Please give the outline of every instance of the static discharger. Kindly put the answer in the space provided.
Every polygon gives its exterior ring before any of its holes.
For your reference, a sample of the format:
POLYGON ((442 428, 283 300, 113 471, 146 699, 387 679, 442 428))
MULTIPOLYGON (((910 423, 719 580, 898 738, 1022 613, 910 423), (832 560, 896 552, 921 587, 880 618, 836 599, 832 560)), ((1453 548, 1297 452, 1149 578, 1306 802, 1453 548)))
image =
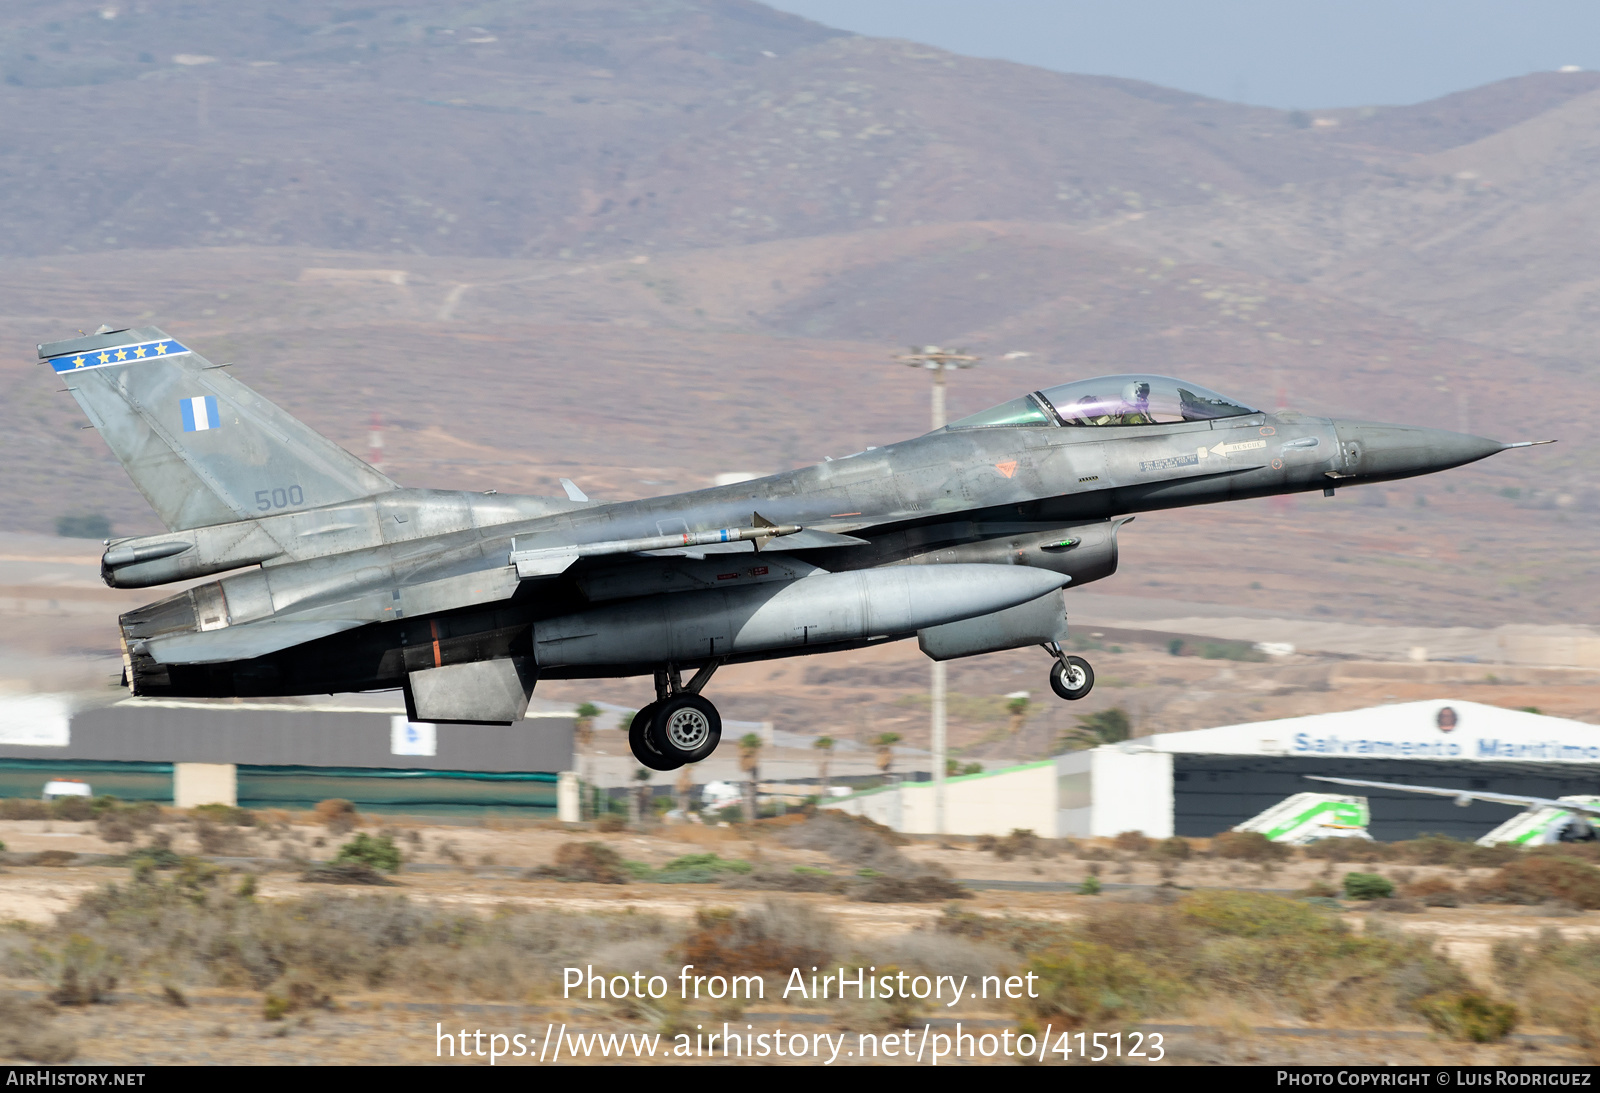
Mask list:
POLYGON ((560 574, 581 557, 635 553, 667 549, 709 546, 749 540, 756 551, 773 538, 797 533, 803 529, 798 525, 777 525, 753 512, 752 526, 675 534, 556 547, 511 551, 509 562, 517 568, 519 579, 560 574))

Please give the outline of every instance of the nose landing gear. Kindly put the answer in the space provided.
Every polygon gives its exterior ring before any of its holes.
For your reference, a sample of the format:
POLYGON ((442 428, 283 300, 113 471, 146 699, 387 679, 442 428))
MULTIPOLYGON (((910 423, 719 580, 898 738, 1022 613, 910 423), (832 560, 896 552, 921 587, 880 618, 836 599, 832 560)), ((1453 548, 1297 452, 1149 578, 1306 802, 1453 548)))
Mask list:
POLYGON ((1052 689, 1060 698, 1070 701, 1075 701, 1086 697, 1094 686, 1094 672, 1089 662, 1080 657, 1065 654, 1058 642, 1050 642, 1041 646, 1056 659, 1049 672, 1049 682, 1052 689))
POLYGON ((721 719, 714 705, 699 694, 719 666, 715 661, 702 667, 686 685, 682 683, 678 668, 674 664, 655 672, 657 699, 636 713, 629 730, 630 747, 639 763, 653 770, 668 771, 708 758, 720 743, 721 719))

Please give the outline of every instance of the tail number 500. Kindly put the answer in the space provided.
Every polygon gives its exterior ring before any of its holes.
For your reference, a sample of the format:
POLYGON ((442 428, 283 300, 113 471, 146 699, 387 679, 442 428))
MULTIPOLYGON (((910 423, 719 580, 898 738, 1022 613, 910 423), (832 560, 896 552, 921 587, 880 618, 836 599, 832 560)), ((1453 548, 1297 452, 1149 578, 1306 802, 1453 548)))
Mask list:
POLYGON ((304 503, 303 489, 298 485, 256 491, 255 496, 258 511, 267 511, 300 505, 304 503))

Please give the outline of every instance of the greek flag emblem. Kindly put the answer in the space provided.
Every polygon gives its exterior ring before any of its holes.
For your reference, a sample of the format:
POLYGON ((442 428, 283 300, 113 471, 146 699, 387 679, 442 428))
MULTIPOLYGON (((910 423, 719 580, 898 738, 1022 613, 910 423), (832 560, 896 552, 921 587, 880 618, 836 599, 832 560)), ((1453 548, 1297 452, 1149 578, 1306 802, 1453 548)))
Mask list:
POLYGON ((219 428, 221 423, 219 416, 216 396, 203 396, 179 400, 184 432, 204 431, 219 428))

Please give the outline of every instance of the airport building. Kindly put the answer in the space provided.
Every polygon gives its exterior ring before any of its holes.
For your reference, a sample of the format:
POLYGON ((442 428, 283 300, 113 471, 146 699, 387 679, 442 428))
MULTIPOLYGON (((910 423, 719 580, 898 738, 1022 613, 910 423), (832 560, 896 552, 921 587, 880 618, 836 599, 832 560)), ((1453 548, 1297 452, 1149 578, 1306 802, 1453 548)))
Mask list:
MULTIPOLYGON (((946 834, 1005 834, 1018 827, 1057 837, 1109 836, 1134 829, 1153 837, 1206 837, 1240 824, 1297 792, 1335 789, 1306 779, 1305 775, 1326 775, 1553 798, 1600 793, 1600 726, 1464 701, 1444 699, 1150 736, 1055 757, 1046 761, 946 781, 946 834)), ((1370 802, 1372 837, 1389 842, 1433 831, 1466 840, 1479 839, 1520 809, 1480 801, 1458 808, 1452 799, 1378 790, 1338 791, 1363 793, 1370 802)), ((932 782, 881 788, 844 798, 833 805, 908 833, 934 833, 932 782)))
POLYGON ((68 696, 40 695, 0 699, 0 797, 39 797, 45 781, 65 777, 89 783, 92 793, 190 806, 225 802, 251 808, 307 809, 323 799, 344 797, 366 812, 447 812, 489 808, 556 813, 558 773, 573 769, 573 715, 569 707, 535 702, 525 720, 504 726, 413 723, 408 720, 398 693, 334 696, 302 701, 157 700, 136 698, 97 708, 79 709, 68 696))

